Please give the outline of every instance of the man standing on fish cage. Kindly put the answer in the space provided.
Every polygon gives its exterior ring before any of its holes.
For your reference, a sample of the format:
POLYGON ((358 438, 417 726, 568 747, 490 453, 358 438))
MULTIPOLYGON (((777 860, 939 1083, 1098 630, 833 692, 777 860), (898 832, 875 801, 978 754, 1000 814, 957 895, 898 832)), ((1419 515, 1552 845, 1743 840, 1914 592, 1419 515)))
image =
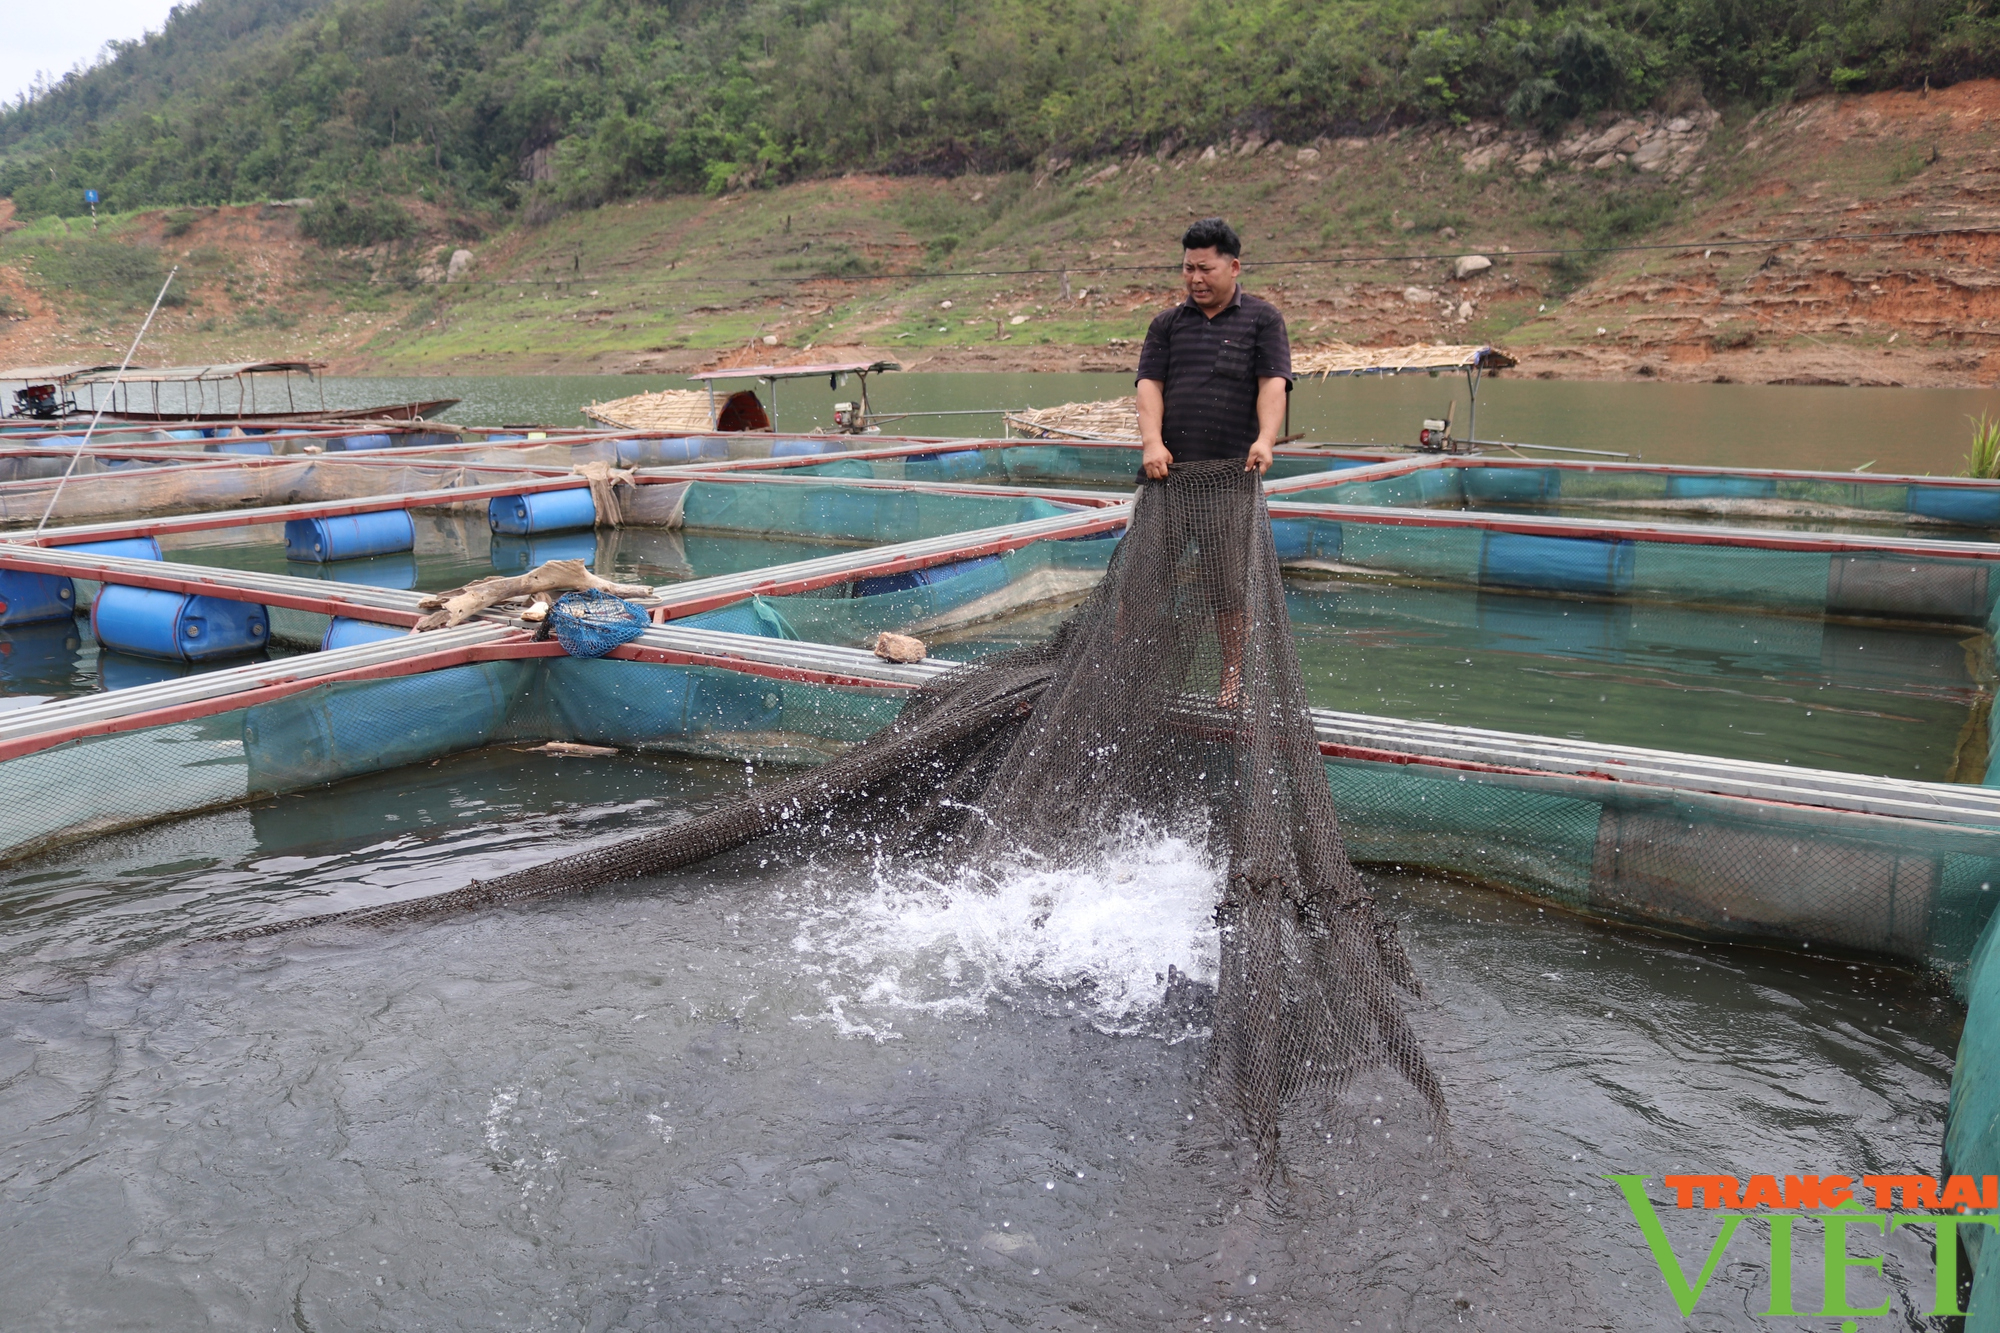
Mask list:
MULTIPOLYGON (((1285 417, 1292 376, 1288 334, 1283 316, 1274 306, 1241 290, 1241 238, 1222 218, 1207 218, 1192 224, 1181 238, 1186 301, 1157 315, 1148 328, 1137 370, 1137 402, 1144 477, 1161 482, 1177 464, 1242 459, 1245 472, 1266 473, 1285 417)), ((1240 509, 1229 511, 1208 531, 1189 534, 1197 548, 1209 547, 1202 562, 1212 584, 1222 658, 1219 700, 1233 706, 1240 692, 1245 626, 1242 589, 1224 571, 1242 568, 1241 545, 1253 538, 1240 509)))

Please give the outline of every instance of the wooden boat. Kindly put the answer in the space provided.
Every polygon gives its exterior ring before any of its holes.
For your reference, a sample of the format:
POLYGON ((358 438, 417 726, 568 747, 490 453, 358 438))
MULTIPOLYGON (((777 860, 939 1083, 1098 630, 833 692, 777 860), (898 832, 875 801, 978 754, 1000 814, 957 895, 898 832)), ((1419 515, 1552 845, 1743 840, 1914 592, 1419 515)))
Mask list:
MULTIPOLYGON (((295 423, 370 421, 412 421, 425 419, 458 403, 456 397, 359 408, 262 412, 180 413, 107 410, 102 417, 105 422, 127 424, 174 424, 295 423)), ((91 412, 79 412, 79 416, 91 416, 91 412)))
POLYGON ((269 361, 150 369, 99 365, 31 367, 0 370, 0 381, 21 381, 26 387, 15 392, 11 417, 50 421, 97 415, 100 405, 104 421, 131 424, 226 424, 244 422, 341 422, 367 420, 408 421, 426 418, 459 402, 456 398, 352 408, 328 408, 318 374, 325 364, 305 361, 269 361), (304 403, 292 376, 303 374, 307 391, 316 391, 317 404, 304 403), (179 388, 178 410, 171 400, 179 388), (107 401, 98 403, 100 389, 107 401))

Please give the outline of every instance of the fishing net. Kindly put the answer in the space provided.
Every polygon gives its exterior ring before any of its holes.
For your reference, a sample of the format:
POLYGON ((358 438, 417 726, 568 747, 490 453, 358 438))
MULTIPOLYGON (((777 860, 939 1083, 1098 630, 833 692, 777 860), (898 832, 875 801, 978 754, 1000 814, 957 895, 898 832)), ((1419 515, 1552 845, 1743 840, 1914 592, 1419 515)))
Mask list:
POLYGON ((584 658, 601 657, 620 645, 640 636, 649 623, 644 611, 636 605, 600 590, 565 593, 548 611, 551 632, 569 656, 584 658))
POLYGON ((1260 1159, 1272 1163, 1286 1112, 1331 1100, 1367 1070, 1407 1079, 1443 1129, 1445 1096, 1405 1018, 1398 991, 1418 988, 1403 948, 1348 859, 1311 722, 1260 481, 1235 461, 1177 465, 1167 480, 1142 483, 1131 523, 1100 584, 1050 639, 958 669, 915 693, 894 722, 829 763, 661 829, 430 898, 249 929, 237 938, 326 923, 391 923, 495 904, 522 904, 691 865, 760 837, 793 838, 807 845, 983 866, 1086 858, 1105 836, 1137 820, 1199 837, 1227 872, 1217 913, 1222 955, 1213 1004, 1215 1091, 1260 1159))

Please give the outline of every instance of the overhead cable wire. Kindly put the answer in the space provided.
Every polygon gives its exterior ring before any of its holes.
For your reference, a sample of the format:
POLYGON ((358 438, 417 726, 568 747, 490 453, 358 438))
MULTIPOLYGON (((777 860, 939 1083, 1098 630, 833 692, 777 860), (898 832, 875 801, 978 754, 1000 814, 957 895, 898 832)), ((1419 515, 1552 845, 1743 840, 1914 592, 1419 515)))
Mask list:
MULTIPOLYGON (((57 481, 34 531, 37 536, 41 533, 47 524, 64 486, 87 449, 91 438, 102 419, 107 406, 101 405, 93 417, 82 438, 74 448, 68 465, 57 481)), ((147 315, 129 348, 112 383, 112 394, 107 396, 107 405, 115 399, 116 389, 130 365, 178 270, 177 264, 168 273, 147 315)))

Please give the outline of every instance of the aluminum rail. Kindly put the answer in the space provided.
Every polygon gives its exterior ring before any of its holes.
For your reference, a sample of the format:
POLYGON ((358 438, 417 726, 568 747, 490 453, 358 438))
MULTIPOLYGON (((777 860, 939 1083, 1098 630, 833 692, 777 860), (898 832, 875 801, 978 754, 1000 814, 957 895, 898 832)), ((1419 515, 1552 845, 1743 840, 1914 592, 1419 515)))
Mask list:
POLYGON ((2000 827, 2000 790, 1967 784, 1933 783, 1606 744, 1556 740, 1530 735, 1313 709, 1314 730, 1323 747, 1412 754, 1477 766, 1533 770, 1557 776, 1580 777, 1926 821, 2000 827))
POLYGON ((252 601, 293 609, 345 615, 408 627, 424 614, 418 604, 427 594, 421 592, 168 561, 157 561, 0 542, 0 566, 105 583, 196 593, 236 601, 252 601))
POLYGON ((1418 457, 1387 460, 1358 467, 1333 469, 1286 478, 1266 479, 1264 486, 1267 497, 1274 500, 1283 495, 1354 482, 1365 482, 1402 476, 1414 472, 1440 468, 1448 465, 1444 458, 1418 457))
POLYGON ((1932 539, 1664 523, 1637 523, 1589 518, 1549 517, 1341 504, 1307 504, 1274 497, 1269 506, 1273 518, 1310 518, 1378 525, 1484 530, 1539 535, 1815 552, 1873 554, 1895 557, 2000 560, 2000 544, 1932 539))
MULTIPOLYGON (((1083 440, 1058 442, 999 437, 965 437, 942 441, 917 439, 898 444, 836 451, 827 454, 706 460, 675 466, 706 472, 782 470, 831 461, 874 461, 921 455, 1015 448, 1049 447, 1056 444, 1081 448, 1138 450, 1139 443, 1083 440)), ((1330 457, 1327 447, 1278 446, 1276 457, 1305 459, 1330 457)), ((1379 449, 1356 445, 1352 451, 1382 461, 1392 461, 1379 449)))
POLYGON ((325 678, 406 660, 491 644, 520 633, 518 626, 480 621, 455 628, 323 652, 306 653, 143 686, 56 701, 0 712, 0 745, 30 739, 43 734, 250 693, 263 688, 325 678))
MULTIPOLYGON (((1625 746, 1551 739, 1538 736, 1313 708, 1314 734, 1323 747, 1374 752, 1388 762, 1444 761, 1473 768, 1532 771, 1558 777, 1600 780, 1931 822, 2000 827, 2000 790, 1965 784, 1932 783, 1625 746)), ((794 667, 902 688, 925 685, 961 664, 934 658, 915 664, 891 664, 861 649, 666 626, 649 629, 633 645, 778 667, 794 667)))
POLYGON ((864 478, 815 475, 802 477, 762 472, 688 474, 689 470, 676 466, 639 469, 636 477, 647 483, 767 484, 800 487, 816 485, 1016 499, 1035 498, 1088 507, 1099 507, 1127 502, 1131 498, 1128 490, 1040 487, 1030 484, 888 478, 864 478))
POLYGON ((354 499, 249 508, 44 529, 39 535, 0 532, 0 554, 10 555, 24 545, 50 546, 116 538, 214 530, 284 522, 290 519, 337 516, 397 509, 424 508, 519 494, 582 488, 587 484, 581 476, 570 474, 565 476, 409 492, 392 492, 354 499))

